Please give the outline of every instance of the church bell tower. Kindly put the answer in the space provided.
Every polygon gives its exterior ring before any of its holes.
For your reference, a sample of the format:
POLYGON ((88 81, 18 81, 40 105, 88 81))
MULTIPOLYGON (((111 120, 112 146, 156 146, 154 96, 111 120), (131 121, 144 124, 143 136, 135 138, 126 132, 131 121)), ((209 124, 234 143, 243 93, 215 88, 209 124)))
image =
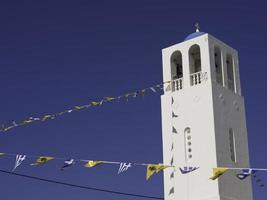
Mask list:
POLYGON ((250 178, 240 181, 236 176, 238 170, 229 170, 219 178, 215 180, 208 179, 212 176, 212 168, 217 167, 249 168, 249 157, 245 114, 244 99, 241 92, 239 72, 238 54, 236 50, 219 40, 209 34, 200 31, 198 26, 196 31, 185 38, 183 42, 166 48, 162 50, 163 63, 163 76, 164 82, 172 81, 168 84, 165 84, 164 93, 161 97, 162 115, 162 123, 163 151, 164 163, 175 166, 175 168, 169 168, 164 171, 164 190, 165 200, 253 200, 252 191, 250 178), (180 172, 179 167, 200 167, 191 173, 183 174, 180 172))

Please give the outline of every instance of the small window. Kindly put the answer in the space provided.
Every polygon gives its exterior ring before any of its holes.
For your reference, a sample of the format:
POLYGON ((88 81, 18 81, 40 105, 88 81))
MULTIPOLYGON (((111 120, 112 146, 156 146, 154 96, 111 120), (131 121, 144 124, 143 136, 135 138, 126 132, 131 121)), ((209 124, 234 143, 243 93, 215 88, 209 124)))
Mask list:
POLYGON ((228 88, 233 91, 235 91, 235 83, 234 72, 233 59, 231 55, 229 53, 226 57, 227 74, 228 80, 228 88))
POLYGON ((219 47, 215 47, 214 50, 214 62, 215 68, 216 78, 216 82, 222 85, 222 66, 221 51, 219 47))
POLYGON ((229 142, 230 156, 232 161, 235 162, 236 162, 236 152, 235 141, 235 137, 234 132, 232 128, 230 128, 229 131, 229 142))

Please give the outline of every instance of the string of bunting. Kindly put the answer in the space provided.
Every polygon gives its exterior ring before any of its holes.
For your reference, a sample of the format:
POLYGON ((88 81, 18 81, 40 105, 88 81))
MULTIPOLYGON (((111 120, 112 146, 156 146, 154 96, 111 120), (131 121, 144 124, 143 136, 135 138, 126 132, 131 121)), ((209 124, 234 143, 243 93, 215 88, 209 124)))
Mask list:
MULTIPOLYGON (((108 164, 112 164, 119 165, 117 174, 120 174, 126 171, 130 168, 134 166, 146 166, 146 180, 150 179, 152 175, 156 174, 168 168, 175 168, 175 166, 167 165, 161 163, 157 164, 138 163, 128 162, 109 161, 97 160, 76 159, 72 158, 63 158, 52 156, 54 157, 48 156, 37 156, 18 154, 0 153, 0 157, 7 156, 15 156, 15 163, 12 172, 13 172, 28 158, 32 158, 35 160, 29 166, 38 166, 43 165, 53 160, 59 160, 64 161, 59 169, 62 171, 80 162, 84 164, 82 165, 87 168, 92 168, 101 165, 108 164)), ((238 179, 242 181, 251 176, 256 182, 259 187, 265 187, 261 179, 256 176, 257 171, 267 171, 267 169, 255 168, 235 168, 217 167, 212 169, 212 176, 208 178, 211 180, 216 180, 230 170, 234 170, 239 171, 235 175, 238 179)), ((201 167, 186 166, 184 167, 179 167, 181 174, 186 174, 191 173, 199 169, 201 167)))
POLYGON ((123 100, 128 102, 129 98, 135 98, 139 96, 144 97, 146 93, 146 92, 150 91, 154 93, 161 91, 165 86, 166 90, 170 90, 172 81, 167 81, 162 83, 155 85, 139 90, 133 92, 129 92, 119 96, 114 97, 108 96, 104 97, 101 99, 96 101, 92 101, 87 104, 83 105, 77 105, 69 109, 67 109, 63 111, 52 114, 46 114, 40 117, 38 117, 32 116, 18 122, 14 120, 13 120, 8 124, 2 124, 0 128, 0 132, 6 132, 18 127, 29 125, 33 123, 38 121, 40 122, 44 122, 50 120, 52 120, 60 116, 74 112, 83 110, 87 109, 91 107, 95 107, 103 105, 104 103, 113 102, 119 102, 123 100))
POLYGON ((145 166, 147 170, 146 177, 147 180, 154 174, 158 173, 163 170, 170 167, 175 167, 173 166, 161 164, 162 163, 156 164, 138 163, 128 162, 108 161, 98 160, 75 159, 73 158, 63 158, 52 156, 36 156, 20 154, 2 153, 0 153, 0 157, 6 156, 10 156, 15 157, 15 163, 12 172, 14 172, 26 159, 31 158, 35 160, 29 165, 32 166, 38 166, 43 165, 53 160, 59 160, 64 161, 64 162, 60 168, 62 171, 78 163, 79 162, 83 163, 83 166, 87 168, 91 168, 95 167, 99 165, 108 164, 112 164, 119 165, 118 172, 116 173, 120 174, 126 171, 130 168, 134 166, 145 166))

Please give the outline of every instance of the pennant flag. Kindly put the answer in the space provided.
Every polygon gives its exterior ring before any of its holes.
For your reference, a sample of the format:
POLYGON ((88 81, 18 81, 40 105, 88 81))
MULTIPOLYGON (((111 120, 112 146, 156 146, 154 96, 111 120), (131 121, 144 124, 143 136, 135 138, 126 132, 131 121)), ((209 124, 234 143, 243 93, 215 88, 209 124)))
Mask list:
POLYGON ((172 142, 171 151, 174 149, 174 144, 172 142))
POLYGON ((32 166, 35 165, 40 165, 44 164, 49 161, 54 159, 54 157, 40 156, 42 157, 40 157, 35 161, 36 162, 31 164, 32 166))
POLYGON ((14 119, 12 122, 12 123, 14 127, 18 126, 18 125, 14 119))
POLYGON ((33 122, 33 120, 31 119, 27 119, 29 120, 25 120, 24 119, 23 124, 27 124, 33 122))
POLYGON ((115 98, 113 97, 104 97, 104 99, 108 102, 115 100, 115 98))
POLYGON ((144 97, 145 95, 146 89, 142 89, 141 92, 141 96, 144 97))
POLYGON ((86 107, 84 106, 74 106, 75 109, 80 110, 86 107))
POLYGON ((48 120, 49 119, 53 119, 52 115, 47 115, 43 116, 41 120, 44 121, 48 120))
POLYGON ((169 195, 174 194, 174 187, 172 187, 169 192, 169 195))
POLYGON ((104 161, 95 161, 91 160, 87 162, 84 166, 88 168, 91 168, 104 163, 104 161))
POLYGON ((172 127, 172 132, 174 133, 178 133, 176 129, 174 128, 176 127, 172 127))
POLYGON ((167 166, 160 164, 149 164, 147 165, 147 169, 146 180, 147 180, 155 173, 157 173, 171 166, 167 166))
POLYGON ((186 174, 196 170, 200 167, 185 167, 183 168, 179 168, 182 174, 186 174))
POLYGON ((61 168, 61 170, 65 170, 63 169, 71 166, 75 164, 75 163, 74 159, 69 159, 65 160, 64 164, 61 168))
POLYGON ((155 94, 157 92, 155 88, 154 87, 150 87, 151 91, 153 91, 155 94))
POLYGON ((137 91, 133 93, 133 97, 136 98, 139 92, 137 91))
POLYGON ((247 178, 249 176, 256 173, 258 170, 248 169, 242 169, 241 173, 236 174, 236 175, 238 179, 243 180, 247 178))
POLYGON ((174 157, 172 157, 170 163, 171 166, 173 166, 174 161, 174 157))
POLYGON ((227 168, 222 168, 218 167, 220 168, 213 168, 213 176, 209 178, 212 180, 215 180, 222 175, 229 169, 227 168))
POLYGON ((26 155, 16 155, 16 159, 14 168, 13 168, 12 172, 14 172, 17 167, 21 165, 22 162, 26 159, 26 155))
POLYGON ((127 99, 125 100, 128 101, 128 97, 130 96, 130 93, 128 93, 123 96, 127 99))
POLYGON ((170 175, 170 179, 174 178, 174 173, 173 171, 170 175))
POLYGON ((166 91, 170 91, 171 89, 171 84, 168 84, 165 90, 166 91))
POLYGON ((93 101, 92 100, 91 105, 94 106, 100 105, 100 102, 98 102, 93 101))
POLYGON ((179 116, 174 114, 176 113, 172 112, 172 113, 172 118, 177 118, 179 116))
POLYGON ((126 164, 128 163, 120 163, 120 168, 119 166, 118 174, 119 174, 126 171, 131 167, 132 167, 131 163, 126 164))

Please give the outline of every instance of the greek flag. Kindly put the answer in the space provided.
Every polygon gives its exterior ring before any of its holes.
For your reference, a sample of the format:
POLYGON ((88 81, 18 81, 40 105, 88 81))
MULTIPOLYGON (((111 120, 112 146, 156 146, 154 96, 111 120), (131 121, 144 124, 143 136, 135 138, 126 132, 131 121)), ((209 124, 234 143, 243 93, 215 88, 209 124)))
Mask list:
POLYGON ((241 180, 243 180, 247 178, 249 176, 256 173, 258 170, 250 169, 242 169, 242 171, 240 173, 236 174, 236 177, 241 180))
POLYGON ((183 168, 179 168, 182 174, 186 174, 196 170, 200 167, 185 167, 183 168))
POLYGON ((26 155, 16 155, 16 159, 14 168, 13 168, 12 172, 14 172, 16 168, 20 165, 21 165, 22 162, 26 159, 26 155))
POLYGON ((65 160, 64 164, 61 168, 61 170, 65 170, 63 169, 71 166, 75 164, 75 160, 73 159, 69 159, 65 160))
POLYGON ((128 170, 128 168, 130 168, 132 166, 131 163, 126 164, 128 163, 120 163, 120 168, 119 166, 118 174, 119 174, 128 170))

